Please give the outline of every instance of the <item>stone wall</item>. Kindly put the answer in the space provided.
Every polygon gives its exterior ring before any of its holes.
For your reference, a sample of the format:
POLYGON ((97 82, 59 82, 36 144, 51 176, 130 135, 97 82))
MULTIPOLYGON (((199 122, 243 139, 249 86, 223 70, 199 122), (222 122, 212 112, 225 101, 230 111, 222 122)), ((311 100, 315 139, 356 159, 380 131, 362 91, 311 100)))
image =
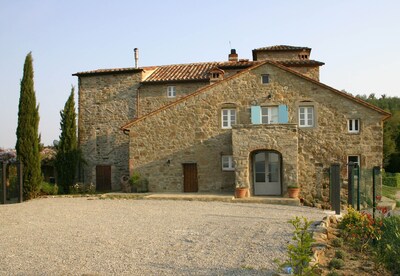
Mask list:
MULTIPOLYGON (((289 123, 298 124, 298 107, 302 104, 313 105, 316 112, 316 126, 312 128, 298 128, 297 138, 293 138, 289 147, 298 151, 287 151, 283 148, 274 148, 285 153, 284 163, 297 158, 297 180, 302 190, 302 196, 327 200, 328 192, 327 180, 324 173, 332 162, 341 162, 343 178, 346 172, 345 166, 348 155, 361 155, 361 164, 364 168, 382 164, 382 115, 338 93, 270 64, 265 64, 240 73, 234 77, 215 84, 172 106, 142 119, 133 124, 130 131, 130 171, 137 170, 149 179, 151 191, 183 191, 182 163, 193 162, 198 163, 198 178, 200 191, 216 191, 234 187, 235 178, 234 173, 221 171, 221 154, 233 154, 239 158, 239 166, 236 170, 237 181, 246 178, 245 174, 241 177, 240 170, 248 168, 242 153, 238 154, 232 147, 232 130, 221 129, 221 109, 225 104, 234 105, 237 111, 237 124, 250 124, 250 106, 255 104, 260 105, 275 105, 284 104, 288 106, 289 123), (347 134, 347 122, 348 118, 361 118, 361 130, 359 134, 347 134), (260 74, 270 74, 270 83, 262 85, 260 79, 260 74)), ((240 144, 245 143, 251 151, 252 147, 250 141, 246 141, 244 133, 249 132, 248 140, 255 138, 255 146, 271 147, 265 139, 256 135, 264 135, 264 130, 251 127, 234 129, 240 134, 240 144)), ((277 128, 277 137, 283 137, 278 142, 283 139, 285 132, 282 128, 277 128)), ((287 183, 296 176, 290 175, 283 178, 287 183)), ((272 131, 267 134, 273 136, 272 131)), ((274 147, 281 147, 277 143, 274 147)))
POLYGON ((191 93, 202 87, 209 85, 209 81, 205 82, 181 82, 173 83, 175 82, 167 83, 154 83, 148 84, 144 83, 140 86, 139 91, 139 106, 138 115, 142 116, 165 105, 170 103, 191 93), (167 98, 167 86, 176 86, 176 97, 172 98, 167 98))
POLYGON ((94 75, 85 75, 79 77, 79 106, 78 127, 79 145, 82 151, 86 164, 83 169, 84 173, 83 177, 85 183, 96 183, 96 165, 111 165, 111 180, 112 190, 120 190, 120 177, 129 174, 128 166, 129 154, 129 136, 123 134, 120 128, 124 124, 135 117, 136 109, 136 96, 138 85, 141 79, 141 73, 118 73, 120 74, 94 75))
POLYGON ((273 60, 277 61, 290 60, 299 60, 299 54, 308 54, 309 57, 310 55, 310 51, 295 50, 293 51, 257 51, 256 54, 256 59, 257 61, 266 60, 273 60))
POLYGON ((319 69, 320 69, 319 66, 312 67, 310 66, 306 66, 302 67, 298 66, 293 66, 291 67, 289 66, 287 67, 302 74, 308 77, 317 81, 319 81, 319 74, 320 76, 319 69))
POLYGON ((236 163, 236 185, 249 187, 250 193, 253 194, 253 182, 251 161, 252 153, 258 150, 262 150, 275 151, 281 153, 282 162, 281 166, 282 174, 282 188, 283 194, 286 194, 287 186, 298 183, 298 127, 294 124, 283 124, 279 125, 237 125, 233 127, 232 135, 233 151, 233 156, 236 163))

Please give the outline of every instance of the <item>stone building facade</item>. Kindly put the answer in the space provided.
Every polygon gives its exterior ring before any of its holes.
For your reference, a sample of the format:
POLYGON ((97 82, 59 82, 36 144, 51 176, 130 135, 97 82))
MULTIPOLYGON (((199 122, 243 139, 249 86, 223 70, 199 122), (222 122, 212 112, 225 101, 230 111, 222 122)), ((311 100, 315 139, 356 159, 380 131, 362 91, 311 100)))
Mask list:
MULTIPOLYGON (((267 195, 286 196, 288 185, 299 184, 303 198, 328 200, 329 190, 326 178, 321 178, 321 174, 332 163, 346 164, 350 159, 359 163, 361 167, 367 168, 382 164, 382 121, 390 115, 378 108, 319 82, 319 68, 323 63, 309 59, 311 49, 306 47, 272 46, 253 50, 253 61, 239 60, 235 52, 231 52, 228 62, 187 64, 131 69, 100 70, 78 73, 80 81, 79 126, 79 141, 88 163, 85 175, 87 181, 98 182, 97 167, 105 164, 111 167, 111 189, 118 190, 120 176, 137 171, 149 181, 149 190, 155 192, 232 192, 236 186, 248 186, 251 195, 267 195), (106 131, 106 142, 100 144, 96 134, 102 130, 106 131)), ((343 176, 347 170, 342 166, 343 176)))

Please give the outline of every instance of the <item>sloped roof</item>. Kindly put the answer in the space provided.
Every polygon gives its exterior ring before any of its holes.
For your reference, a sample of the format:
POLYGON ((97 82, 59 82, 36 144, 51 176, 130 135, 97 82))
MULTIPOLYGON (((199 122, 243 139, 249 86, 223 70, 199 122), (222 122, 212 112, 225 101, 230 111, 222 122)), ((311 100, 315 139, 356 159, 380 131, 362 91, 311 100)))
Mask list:
POLYGON ((236 62, 208 62, 200 63, 180 64, 159 66, 149 77, 141 82, 146 84, 153 83, 163 82, 178 81, 208 81, 210 77, 209 76, 209 71, 215 68, 224 69, 244 68, 249 67, 256 63, 251 61, 245 60, 240 60, 236 62))
POLYGON ((121 126, 121 130, 127 130, 134 124, 144 119, 176 105, 187 100, 189 98, 193 97, 206 91, 217 85, 221 85, 221 84, 239 76, 262 65, 266 64, 270 64, 290 73, 296 75, 301 78, 313 83, 326 89, 341 96, 351 100, 366 107, 376 111, 384 116, 383 120, 385 120, 391 116, 391 114, 375 106, 364 101, 349 94, 340 91, 313 79, 306 76, 296 71, 276 62, 272 61, 265 61, 261 62, 255 63, 250 67, 221 81, 215 83, 211 85, 201 88, 193 93, 190 94, 162 107, 151 112, 141 117, 133 119, 125 125, 121 126))
POLYGON ((258 48, 253 50, 254 51, 287 51, 304 50, 311 51, 311 48, 307 47, 298 46, 280 45, 276 45, 274 46, 270 46, 258 48))
POLYGON ((139 72, 143 70, 145 68, 138 68, 130 67, 128 68, 123 68, 105 69, 99 69, 88 71, 78 72, 71 75, 75 76, 92 75, 97 74, 101 74, 120 73, 135 72, 139 72))
POLYGON ((321 66, 325 64, 325 63, 319 61, 313 60, 285 60, 281 61, 276 61, 276 62, 285 66, 293 66, 291 67, 300 66, 321 66))

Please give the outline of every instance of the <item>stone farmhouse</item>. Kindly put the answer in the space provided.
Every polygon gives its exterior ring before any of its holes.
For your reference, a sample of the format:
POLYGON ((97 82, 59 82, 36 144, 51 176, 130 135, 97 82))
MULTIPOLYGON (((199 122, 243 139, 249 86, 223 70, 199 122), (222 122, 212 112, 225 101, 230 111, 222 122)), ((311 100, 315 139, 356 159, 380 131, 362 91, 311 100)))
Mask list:
POLYGON ((346 165, 350 160, 365 168, 381 165, 383 146, 383 122, 390 114, 357 98, 319 82, 319 70, 324 63, 310 59, 311 48, 280 45, 252 50, 253 60, 241 59, 233 48, 226 61, 141 67, 137 67, 137 52, 135 52, 136 66, 131 68, 105 69, 75 73, 79 80, 79 144, 86 161, 83 174, 85 183, 96 183, 97 190, 120 190, 121 177, 137 172, 148 179, 150 192, 233 192, 236 186, 247 186, 251 196, 264 195, 287 196, 287 186, 296 184, 301 187, 301 195, 309 199, 320 197, 326 200, 329 195, 329 186, 326 179, 319 179, 319 175, 334 162, 342 164, 343 178, 346 174, 346 165))

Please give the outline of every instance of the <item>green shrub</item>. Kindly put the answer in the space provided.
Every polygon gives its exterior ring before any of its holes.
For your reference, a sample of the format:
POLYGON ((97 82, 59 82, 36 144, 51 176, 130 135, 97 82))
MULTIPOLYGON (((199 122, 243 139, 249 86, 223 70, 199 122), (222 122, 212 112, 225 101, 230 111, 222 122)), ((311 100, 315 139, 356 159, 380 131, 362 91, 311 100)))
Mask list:
POLYGON ((311 260, 312 256, 312 251, 311 246, 313 241, 312 234, 308 230, 311 224, 312 223, 305 218, 296 217, 289 221, 295 229, 293 234, 292 243, 289 244, 287 248, 288 258, 285 262, 277 262, 282 270, 284 270, 288 268, 292 269, 293 275, 307 275, 311 276, 316 274, 312 270, 316 267, 311 267, 309 264, 311 260))
POLYGON ((388 173, 386 172, 382 174, 382 184, 386 186, 396 187, 400 187, 400 173, 388 173))
POLYGON ((332 268, 337 269, 341 269, 344 265, 344 261, 342 259, 334 258, 329 262, 329 268, 332 269, 332 268))
POLYGON ((339 237, 332 240, 332 246, 335 247, 342 247, 343 245, 343 239, 339 237))
POLYGON ((74 185, 69 187, 69 193, 72 194, 93 194, 96 192, 95 185, 91 183, 89 184, 81 183, 77 183, 74 185))
POLYGON ((47 182, 42 181, 44 182, 41 182, 40 191, 41 194, 44 195, 57 195, 58 193, 58 186, 56 184, 52 184, 47 182))
POLYGON ((382 219, 381 235, 379 239, 373 244, 372 248, 378 262, 383 264, 395 275, 400 275, 400 218, 399 216, 392 216, 390 217, 386 217, 382 219))
POLYGON ((137 191, 135 192, 147 192, 148 190, 148 180, 140 175, 140 173, 136 172, 135 171, 131 177, 130 176, 129 182, 132 187, 137 191))
POLYGON ((357 250, 361 251, 369 246, 369 243, 373 240, 378 238, 380 230, 380 226, 375 223, 377 222, 373 219, 371 214, 365 213, 360 213, 355 210, 351 207, 349 207, 348 212, 343 218, 338 227, 343 230, 342 232, 345 240, 350 242, 357 250))
POLYGON ((335 253, 335 258, 344 260, 345 256, 345 252, 341 250, 336 250, 335 253))

